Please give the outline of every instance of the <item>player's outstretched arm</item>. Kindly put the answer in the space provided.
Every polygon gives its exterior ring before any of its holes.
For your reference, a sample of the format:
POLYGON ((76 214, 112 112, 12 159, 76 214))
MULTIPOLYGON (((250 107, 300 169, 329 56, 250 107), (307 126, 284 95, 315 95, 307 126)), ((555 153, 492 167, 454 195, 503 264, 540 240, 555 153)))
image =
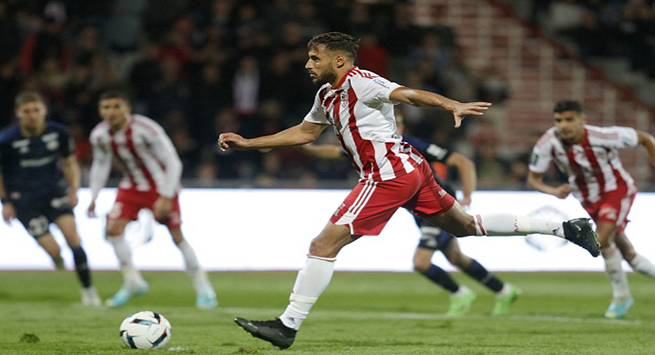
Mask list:
POLYGON ((538 191, 555 196, 561 199, 565 199, 570 193, 571 189, 569 184, 562 184, 558 186, 554 187, 547 184, 543 182, 543 174, 535 173, 537 172, 530 171, 528 175, 527 181, 527 185, 531 188, 538 191))
POLYGON ((651 164, 655 167, 655 137, 649 133, 643 131, 637 130, 638 140, 638 144, 643 145, 646 149, 651 159, 651 164))
POLYGON ((225 151, 229 149, 244 150, 274 148, 296 146, 312 142, 318 138, 327 125, 313 123, 303 120, 300 124, 282 131, 275 134, 249 139, 244 138, 238 134, 230 132, 220 134, 218 144, 221 150, 225 151))
POLYGON ((476 189, 477 180, 475 164, 468 157, 453 151, 446 161, 446 165, 457 167, 462 185, 463 200, 459 201, 462 206, 467 206, 471 204, 472 200, 472 192, 476 189))
POLYGON ((405 87, 401 87, 392 91, 389 98, 393 101, 399 102, 419 107, 441 107, 453 113, 456 128, 460 127, 461 123, 465 116, 470 115, 483 115, 486 110, 491 106, 491 103, 485 102, 462 103, 428 91, 413 89, 405 87))

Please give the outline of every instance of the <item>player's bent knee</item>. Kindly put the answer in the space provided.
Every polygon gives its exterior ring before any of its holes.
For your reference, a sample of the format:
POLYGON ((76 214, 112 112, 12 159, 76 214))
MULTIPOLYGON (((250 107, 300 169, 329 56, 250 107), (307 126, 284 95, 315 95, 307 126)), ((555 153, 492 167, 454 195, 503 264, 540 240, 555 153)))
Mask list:
POLYGON ((452 255, 446 258, 450 261, 450 263, 462 269, 466 268, 470 263, 466 263, 468 258, 463 255, 463 254, 460 253, 456 255, 452 255))
POLYGON ((329 224, 316 238, 315 236, 310 245, 310 254, 313 255, 323 257, 329 257, 331 258, 336 257, 340 250, 346 245, 360 237, 361 236, 352 236, 348 228, 346 227, 329 224))
POLYGON ((630 249, 626 251, 622 251, 622 255, 623 257, 626 261, 630 261, 634 259, 635 258, 637 254, 634 248, 630 248, 630 249))
POLYGON ((428 259, 427 261, 423 260, 417 261, 419 260, 415 260, 414 263, 414 271, 418 272, 419 273, 424 273, 428 271, 431 265, 430 261, 428 259))
POLYGON ((330 247, 330 243, 328 243, 322 238, 318 237, 314 238, 310 244, 310 249, 309 253, 316 256, 323 257, 333 257, 337 254, 332 255, 334 252, 334 247, 330 247))
POLYGON ((318 237, 313 239, 310 245, 310 249, 309 253, 314 256, 331 258, 336 257, 341 249, 345 244, 337 242, 339 241, 325 239, 325 238, 318 237))
POLYGON ((450 228, 449 232, 456 237, 460 238, 461 237, 473 236, 477 235, 476 226, 475 221, 473 217, 467 214, 467 217, 459 221, 456 226, 450 228))
POLYGON ((79 248, 81 245, 81 244, 78 237, 75 241, 68 241, 67 239, 67 243, 70 248, 73 249, 79 248))
POLYGON ((477 230, 475 221, 474 217, 468 214, 465 216, 467 216, 464 223, 463 223, 465 230, 466 231, 464 236, 474 236, 477 234, 477 230))

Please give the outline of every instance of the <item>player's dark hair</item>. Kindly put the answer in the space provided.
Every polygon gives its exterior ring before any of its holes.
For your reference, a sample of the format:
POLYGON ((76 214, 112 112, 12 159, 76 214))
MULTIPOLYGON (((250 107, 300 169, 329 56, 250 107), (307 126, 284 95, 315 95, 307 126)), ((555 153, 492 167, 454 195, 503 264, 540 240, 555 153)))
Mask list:
POLYGON ((344 51, 353 61, 356 58, 359 45, 359 41, 350 35, 338 32, 329 32, 321 34, 315 36, 309 41, 307 46, 310 50, 315 48, 319 45, 325 45, 325 49, 332 52, 339 51, 344 51))
POLYGON ((556 103, 553 109, 554 114, 555 113, 561 113, 567 111, 572 111, 576 112, 580 114, 584 113, 582 106, 579 101, 569 100, 563 100, 556 103))
POLYGON ((18 94, 15 98, 15 99, 14 103, 16 108, 24 104, 34 102, 40 102, 44 104, 45 104, 45 101, 42 95, 37 92, 33 91, 23 91, 18 94))
POLYGON ((100 95, 99 100, 100 101, 110 99, 120 99, 124 100, 127 104, 130 104, 130 100, 127 94, 123 92, 115 90, 111 90, 104 92, 100 95))

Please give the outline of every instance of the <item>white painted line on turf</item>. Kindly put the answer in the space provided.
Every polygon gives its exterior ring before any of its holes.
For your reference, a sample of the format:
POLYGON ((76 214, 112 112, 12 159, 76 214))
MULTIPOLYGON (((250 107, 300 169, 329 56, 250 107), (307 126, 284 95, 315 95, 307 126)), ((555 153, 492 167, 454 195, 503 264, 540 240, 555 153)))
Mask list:
MULTIPOLYGON (((429 320, 482 319, 503 319, 546 322, 577 323, 608 324, 618 325, 637 326, 644 324, 641 320, 614 320, 602 318, 585 318, 547 315, 510 315, 498 317, 472 314, 464 316, 450 316, 443 314, 411 313, 403 312, 385 312, 337 311, 315 311, 310 313, 312 318, 323 317, 337 318, 368 319, 406 319, 429 320)), ((279 316, 283 309, 243 308, 233 308, 223 307, 222 310, 227 313, 238 314, 246 314, 257 315, 262 318, 279 316)))

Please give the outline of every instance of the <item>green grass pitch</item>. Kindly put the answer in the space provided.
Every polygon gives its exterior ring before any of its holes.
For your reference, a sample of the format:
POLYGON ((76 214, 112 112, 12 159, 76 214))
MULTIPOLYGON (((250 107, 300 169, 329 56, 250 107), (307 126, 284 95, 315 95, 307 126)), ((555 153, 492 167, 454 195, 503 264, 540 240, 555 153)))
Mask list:
MULTIPOLYGON (((346 273, 338 272, 302 327, 293 346, 283 353, 297 354, 577 354, 655 354, 655 281, 636 274, 628 275, 636 304, 627 319, 614 321, 602 319, 602 315, 611 298, 610 287, 603 273, 524 273, 498 274, 504 279, 522 288, 523 294, 507 316, 492 317, 493 295, 462 274, 454 274, 456 278, 479 294, 470 314, 464 317, 450 318, 443 315, 448 305, 448 295, 417 274, 405 273, 346 273)), ((234 316, 259 319, 274 318, 285 309, 296 272, 217 272, 210 275, 218 294, 220 305, 217 310, 201 311, 194 307, 195 295, 188 277, 182 272, 148 272, 144 274, 150 285, 150 292, 121 309, 88 309, 79 305, 80 296, 74 272, 0 272, 0 354, 134 354, 142 351, 124 348, 118 334, 118 327, 125 317, 137 311, 150 310, 162 313, 172 322, 173 336, 164 353, 177 354, 277 354, 281 351, 247 334, 233 323, 234 316)), ((102 297, 107 299, 121 284, 119 272, 96 272, 94 281, 102 297)))

